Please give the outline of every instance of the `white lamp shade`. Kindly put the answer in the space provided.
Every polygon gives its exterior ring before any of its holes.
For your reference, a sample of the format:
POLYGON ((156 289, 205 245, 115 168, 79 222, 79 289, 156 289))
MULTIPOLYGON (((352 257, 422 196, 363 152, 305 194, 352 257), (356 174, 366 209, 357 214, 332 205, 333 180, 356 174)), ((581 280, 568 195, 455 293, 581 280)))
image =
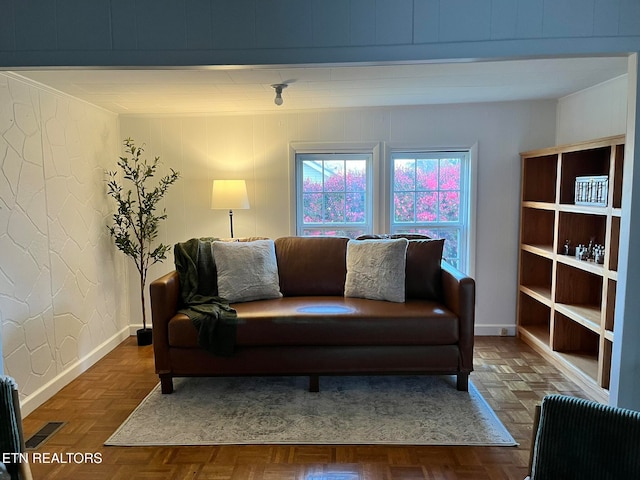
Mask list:
POLYGON ((213 183, 211 199, 211 209, 226 209, 230 210, 239 209, 250 209, 245 180, 214 180, 213 183))

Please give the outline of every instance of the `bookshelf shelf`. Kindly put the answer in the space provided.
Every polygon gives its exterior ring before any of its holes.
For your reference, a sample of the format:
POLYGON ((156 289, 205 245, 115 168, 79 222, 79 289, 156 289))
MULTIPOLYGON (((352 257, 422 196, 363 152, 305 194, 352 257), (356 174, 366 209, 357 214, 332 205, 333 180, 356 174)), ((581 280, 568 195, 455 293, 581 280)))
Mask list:
POLYGON ((616 136, 583 143, 549 148, 522 153, 522 188, 517 323, 519 336, 603 402, 607 400, 610 374, 618 259, 624 155, 624 136, 616 136), (576 177, 607 177, 607 205, 575 205, 576 177), (575 249, 577 245, 604 245, 604 257, 598 262, 576 258, 575 249), (570 246, 568 255, 565 250, 567 240, 570 246))

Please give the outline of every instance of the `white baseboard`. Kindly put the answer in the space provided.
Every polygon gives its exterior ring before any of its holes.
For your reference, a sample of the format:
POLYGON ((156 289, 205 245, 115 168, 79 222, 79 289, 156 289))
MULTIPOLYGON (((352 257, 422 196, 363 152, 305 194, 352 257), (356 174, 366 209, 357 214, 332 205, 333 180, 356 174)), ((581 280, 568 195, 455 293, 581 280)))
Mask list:
POLYGON ((75 362, 61 373, 21 401, 21 413, 24 418, 28 415, 58 392, 65 386, 110 352, 130 335, 130 327, 126 327, 98 346, 83 358, 75 362))
POLYGON ((477 336, 516 336, 516 326, 511 324, 509 325, 497 324, 483 325, 479 325, 475 324, 474 334, 477 336))

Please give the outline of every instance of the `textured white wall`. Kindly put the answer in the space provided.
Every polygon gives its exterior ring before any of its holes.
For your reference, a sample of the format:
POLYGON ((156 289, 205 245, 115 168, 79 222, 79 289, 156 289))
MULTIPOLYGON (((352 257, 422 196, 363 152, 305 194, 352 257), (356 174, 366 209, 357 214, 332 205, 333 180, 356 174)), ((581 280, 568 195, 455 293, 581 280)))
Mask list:
MULTIPOLYGON (((247 180, 251 209, 233 212, 235 236, 266 236, 274 238, 295 233, 291 222, 289 142, 386 142, 392 146, 454 147, 478 145, 477 231, 476 262, 477 298, 477 333, 496 335, 503 326, 514 332, 516 291, 520 170, 519 151, 553 145, 555 138, 555 101, 543 101, 343 110, 247 116, 217 116, 157 118, 121 116, 121 137, 130 136, 147 144, 147 154, 160 156, 165 168, 172 167, 182 172, 182 179, 169 191, 166 204, 168 219, 161 229, 162 241, 170 244, 201 236, 229 236, 228 212, 208 209, 212 178, 235 178, 247 180)), ((151 270, 149 276, 155 278, 173 269, 173 257, 151 270)), ((132 289, 131 305, 135 307, 132 318, 138 315, 132 289)))
POLYGON ((104 169, 112 164, 119 153, 118 117, 89 105, 25 82, 17 76, 0 74, 0 310, 5 372, 18 380, 25 415, 129 334, 126 304, 126 278, 123 260, 114 249, 105 226, 110 209, 105 194, 104 169))
POLYGON ((609 136, 625 134, 627 121, 627 101, 628 81, 627 74, 590 88, 573 93, 558 100, 557 113, 557 125, 556 144, 560 145, 580 142, 609 136))

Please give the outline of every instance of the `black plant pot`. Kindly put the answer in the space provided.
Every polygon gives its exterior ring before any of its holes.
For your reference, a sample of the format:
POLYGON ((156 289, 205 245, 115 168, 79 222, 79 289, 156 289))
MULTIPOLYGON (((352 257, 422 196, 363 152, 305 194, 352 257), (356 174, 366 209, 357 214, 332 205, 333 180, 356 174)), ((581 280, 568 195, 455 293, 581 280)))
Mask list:
POLYGON ((152 344, 152 329, 150 328, 145 328, 137 330, 137 340, 138 346, 143 346, 152 344))

